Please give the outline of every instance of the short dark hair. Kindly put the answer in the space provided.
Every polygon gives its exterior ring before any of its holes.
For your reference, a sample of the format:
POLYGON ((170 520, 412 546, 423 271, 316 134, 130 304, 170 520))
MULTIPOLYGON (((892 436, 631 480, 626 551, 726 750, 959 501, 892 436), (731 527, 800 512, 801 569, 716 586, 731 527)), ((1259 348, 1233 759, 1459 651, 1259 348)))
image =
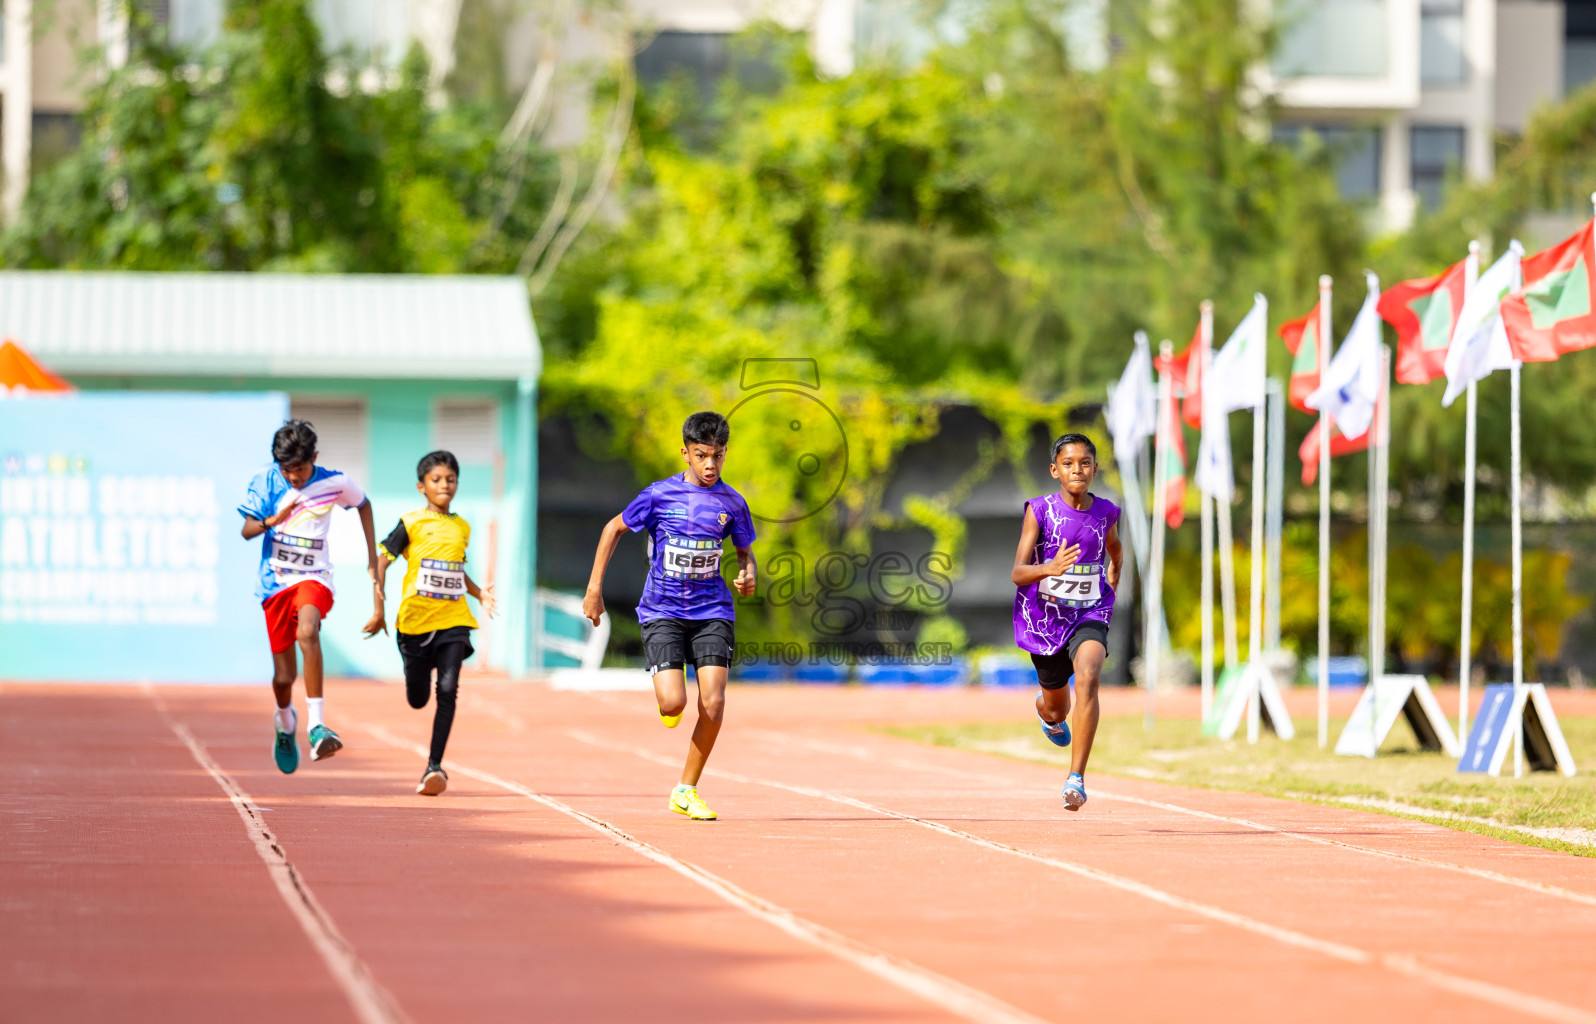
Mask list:
POLYGON ((297 419, 287 420, 275 433, 272 444, 272 456, 274 461, 280 465, 292 465, 313 461, 316 456, 318 441, 317 436, 310 422, 297 419))
POLYGON ((1085 446, 1095 462, 1097 455, 1097 450, 1092 440, 1084 434, 1076 432, 1071 432, 1060 436, 1052 443, 1050 461, 1056 461, 1063 448, 1071 444, 1077 444, 1085 446))
POLYGON ((684 447, 695 443, 714 446, 723 446, 728 443, 730 430, 729 423, 724 416, 712 411, 703 411, 692 414, 684 423, 682 432, 684 447))
POLYGON ((427 453, 419 462, 417 468, 417 481, 423 481, 428 473, 433 467, 444 466, 459 476, 459 467, 456 457, 450 452, 443 450, 437 450, 427 453))

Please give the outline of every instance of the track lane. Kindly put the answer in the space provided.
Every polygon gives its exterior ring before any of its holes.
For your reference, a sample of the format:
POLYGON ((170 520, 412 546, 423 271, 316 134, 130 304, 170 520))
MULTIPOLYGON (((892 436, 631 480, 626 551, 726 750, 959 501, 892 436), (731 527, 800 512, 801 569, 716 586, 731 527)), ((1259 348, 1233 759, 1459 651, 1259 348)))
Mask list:
POLYGON ((133 687, 26 687, 8 683, 0 694, 0 762, 7 785, 0 787, 0 934, 0 1016, 8 1023, 117 1020, 121 1021, 224 1020, 234 1024, 278 1024, 282 1021, 343 1024, 356 1018, 278 893, 230 803, 164 723, 149 699, 133 687))
MULTIPOLYGON (((1227 909, 1246 904, 1250 917, 1273 921, 1285 915, 1292 929, 1325 933, 1319 922, 1331 921, 1332 941, 1360 949, 1371 935, 1380 936, 1371 955, 1395 969, 1446 987, 1499 1001, 1512 999, 1550 1019, 1581 1019, 1589 994, 1566 936, 1589 933, 1593 917, 1588 905, 1570 906, 1553 891, 1535 891, 1533 885, 1506 888, 1497 879, 1474 876, 1461 886, 1455 870, 1441 887, 1434 881, 1448 865, 1396 856, 1372 871, 1367 867, 1314 857, 1320 881, 1299 892, 1279 893, 1279 884, 1257 885, 1280 853, 1269 844, 1248 843, 1247 831, 1267 840, 1303 842, 1303 835, 1281 833, 1259 836, 1252 823, 1237 823, 1240 868, 1230 878, 1202 879, 1207 888, 1221 891, 1217 905, 1227 909), (1544 1000, 1533 984, 1511 990, 1475 974, 1479 964, 1473 950, 1498 946, 1503 917, 1533 915, 1543 926, 1514 944, 1510 955, 1493 952, 1493 975, 1550 979, 1562 975, 1544 1000), (1350 879, 1345 886, 1333 883, 1337 877, 1350 879), (1371 904, 1365 907, 1354 906, 1361 897, 1371 904), (1559 992, 1565 1001, 1561 1010, 1556 1004, 1559 992)), ((1142 816, 1121 807, 1114 816, 1141 835, 1212 838, 1212 819, 1200 828, 1159 816, 1157 805, 1141 807, 1142 816)), ((1419 823, 1351 812, 1356 829, 1373 829, 1387 842, 1421 835, 1435 842, 1477 838, 1419 823)), ((970 799, 991 801, 990 794, 966 792, 952 797, 953 806, 937 809, 942 820, 967 815, 970 799)), ((1173 889, 1189 882, 1190 867, 1179 867, 1153 883, 1173 889)), ((1581 869, 1587 862, 1553 854, 1538 861, 1581 869)), ((827 778, 826 765, 805 763, 807 782, 827 778)), ((1023 820, 1026 807, 1004 807, 1004 822, 1023 820)), ((1370 851, 1339 847, 1345 859, 1367 858, 1370 851)), ((993 762, 992 758, 947 751, 961 761, 993 762)), ((1274 801, 1302 813, 1332 810, 1274 801)), ((1486 840, 1510 855, 1527 848, 1486 840)), ((1120 837, 1101 832, 1093 837, 1112 847, 1120 837)), ((1057 816, 1067 828, 1087 818, 1071 819, 1060 812, 1057 816)), ((1163 866, 1149 860, 1148 869, 1157 872, 1176 860, 1168 857, 1163 866)), ((723 747, 715 763, 723 768, 729 763, 723 747)), ((946 795, 949 783, 938 781, 936 789, 946 795)), ((1189 819, 1190 810, 1182 808, 1177 813, 1189 819)), ((676 758, 660 755, 667 764, 676 758)))
MULTIPOLYGON (((181 720, 275 812, 273 827, 345 936, 414 1021, 522 1021, 528 1018, 567 1021, 953 1021, 954 1017, 721 905, 692 884, 560 815, 463 774, 453 776, 445 798, 425 799, 411 793, 420 763, 414 755, 364 738, 352 701, 340 701, 346 750, 289 778, 272 771, 259 743, 260 721, 222 708, 190 708, 181 720)), ((391 726, 415 731, 431 719, 408 710, 398 690, 384 687, 374 706, 391 726)), ((621 779, 596 788, 625 789, 621 779)))

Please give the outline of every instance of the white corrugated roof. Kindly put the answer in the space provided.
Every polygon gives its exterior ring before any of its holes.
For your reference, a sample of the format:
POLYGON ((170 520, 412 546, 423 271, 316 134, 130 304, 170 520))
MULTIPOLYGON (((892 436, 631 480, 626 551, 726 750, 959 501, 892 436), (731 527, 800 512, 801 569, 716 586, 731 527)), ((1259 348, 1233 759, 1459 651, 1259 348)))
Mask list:
POLYGON ((46 271, 0 271, 0 337, 14 338, 50 368, 63 374, 502 379, 539 376, 541 352, 523 281, 514 277, 415 275, 319 275, 256 273, 157 273, 46 271))

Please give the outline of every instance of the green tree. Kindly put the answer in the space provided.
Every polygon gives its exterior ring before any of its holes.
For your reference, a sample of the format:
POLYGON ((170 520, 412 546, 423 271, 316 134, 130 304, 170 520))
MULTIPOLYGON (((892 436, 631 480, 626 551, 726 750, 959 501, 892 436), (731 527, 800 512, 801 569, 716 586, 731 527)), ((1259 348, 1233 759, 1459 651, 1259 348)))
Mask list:
POLYGON ((456 272, 511 269, 518 255, 507 239, 531 237, 542 214, 547 162, 535 155, 529 184, 515 192, 497 232, 487 227, 510 163, 498 150, 495 111, 487 104, 456 103, 437 110, 429 100, 426 61, 415 48, 394 71, 358 67, 349 54, 326 54, 308 0, 257 0, 230 4, 221 37, 211 46, 194 51, 168 44, 136 4, 130 6, 130 59, 90 88, 86 100, 83 141, 78 150, 34 179, 20 220, 4 236, 4 253, 11 266, 88 268, 456 272))

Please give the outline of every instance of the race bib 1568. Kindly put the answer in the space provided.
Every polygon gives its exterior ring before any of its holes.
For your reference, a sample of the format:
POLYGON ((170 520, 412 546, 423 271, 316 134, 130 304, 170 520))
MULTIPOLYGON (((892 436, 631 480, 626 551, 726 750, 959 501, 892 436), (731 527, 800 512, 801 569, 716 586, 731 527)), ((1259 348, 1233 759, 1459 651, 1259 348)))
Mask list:
POLYGON ((316 573, 327 568, 324 540, 273 533, 271 563, 274 571, 281 573, 316 573))
POLYGON ((1102 566, 1098 564, 1076 564, 1067 569, 1064 573, 1046 578, 1042 581, 1038 592, 1044 603, 1074 608, 1094 607, 1102 598, 1102 566))
POLYGON ((662 565, 664 573, 667 577, 689 579, 711 579, 719 576, 722 551, 721 541, 715 540, 693 540, 682 538, 668 537, 662 552, 662 565))
POLYGON ((422 559, 416 575, 415 587, 418 595, 442 600, 458 600, 466 593, 464 563, 432 559, 422 559))

